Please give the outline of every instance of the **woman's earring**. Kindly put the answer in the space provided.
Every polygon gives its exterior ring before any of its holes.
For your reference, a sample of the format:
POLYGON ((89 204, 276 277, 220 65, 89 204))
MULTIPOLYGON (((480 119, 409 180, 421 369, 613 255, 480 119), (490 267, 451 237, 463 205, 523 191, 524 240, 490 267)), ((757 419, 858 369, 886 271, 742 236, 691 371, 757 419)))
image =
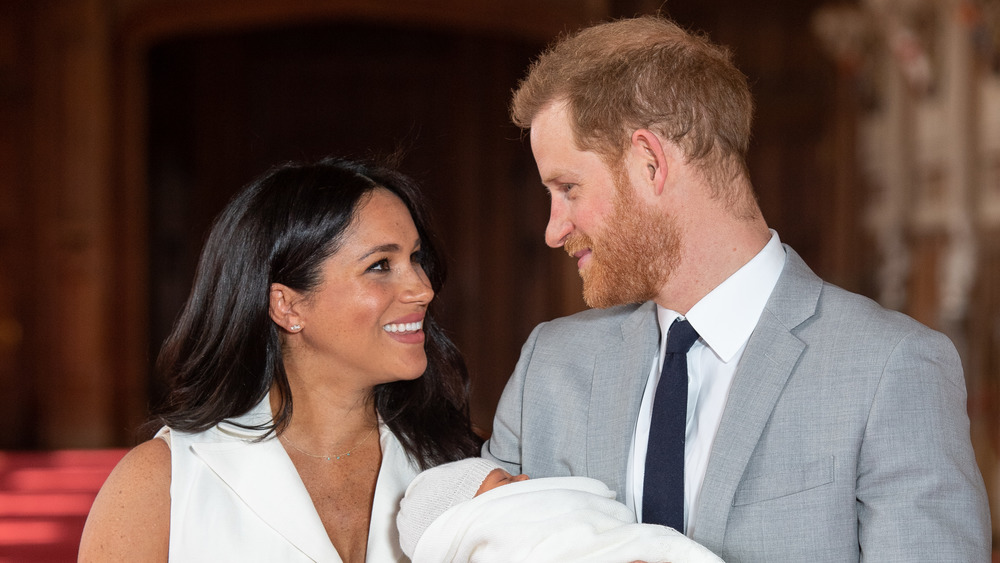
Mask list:
POLYGON ((292 332, 296 332, 302 329, 301 325, 297 324, 294 325, 290 326, 289 329, 292 332))

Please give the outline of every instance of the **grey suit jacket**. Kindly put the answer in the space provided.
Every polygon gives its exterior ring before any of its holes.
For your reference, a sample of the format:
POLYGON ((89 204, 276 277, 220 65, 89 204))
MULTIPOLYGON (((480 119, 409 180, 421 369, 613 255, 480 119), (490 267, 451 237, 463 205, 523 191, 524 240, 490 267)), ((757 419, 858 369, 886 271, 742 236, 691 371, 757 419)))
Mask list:
MULTIPOLYGON (((870 300, 822 282, 788 246, 786 264, 738 366, 710 458, 699 503, 695 539, 729 562, 990 561, 991 533, 987 497, 970 442, 964 377, 957 352, 948 338, 899 313, 886 310, 870 300)), ((588 311, 539 325, 532 333, 499 403, 491 439, 484 446, 482 455, 532 477, 582 475, 601 479, 624 499, 627 458, 643 389, 659 342, 654 304, 588 311)))

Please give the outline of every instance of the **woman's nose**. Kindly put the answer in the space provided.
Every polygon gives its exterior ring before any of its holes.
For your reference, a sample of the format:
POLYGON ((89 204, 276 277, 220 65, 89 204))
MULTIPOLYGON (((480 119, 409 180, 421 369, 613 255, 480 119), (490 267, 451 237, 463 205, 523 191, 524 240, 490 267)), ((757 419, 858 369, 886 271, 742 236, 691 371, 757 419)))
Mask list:
POLYGON ((425 304, 429 303, 433 298, 435 294, 428 277, 423 269, 420 265, 414 264, 408 273, 404 282, 405 286, 402 296, 403 301, 425 304))

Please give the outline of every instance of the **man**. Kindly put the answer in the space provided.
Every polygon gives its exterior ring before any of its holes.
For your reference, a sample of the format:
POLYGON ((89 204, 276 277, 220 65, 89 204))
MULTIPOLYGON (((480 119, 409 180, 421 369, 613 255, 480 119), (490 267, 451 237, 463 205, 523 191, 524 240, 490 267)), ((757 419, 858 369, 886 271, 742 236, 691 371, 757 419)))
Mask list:
POLYGON ((498 406, 493 435, 482 451, 510 471, 535 477, 584 475, 605 481, 642 521, 669 522, 728 561, 989 561, 990 523, 985 490, 971 447, 963 370, 951 341, 907 317, 823 282, 768 228, 756 202, 745 163, 754 108, 745 77, 733 66, 728 52, 662 18, 647 17, 598 25, 561 40, 535 62, 513 97, 513 121, 527 130, 540 175, 552 198, 545 242, 577 258, 589 311, 540 325, 533 331, 498 406), (676 320, 696 340, 676 364, 669 329, 676 320), (671 412, 682 436, 679 453, 663 454, 674 442, 662 438, 671 412), (670 398, 676 380, 688 385, 670 398), (663 489, 680 474, 678 489, 663 489))

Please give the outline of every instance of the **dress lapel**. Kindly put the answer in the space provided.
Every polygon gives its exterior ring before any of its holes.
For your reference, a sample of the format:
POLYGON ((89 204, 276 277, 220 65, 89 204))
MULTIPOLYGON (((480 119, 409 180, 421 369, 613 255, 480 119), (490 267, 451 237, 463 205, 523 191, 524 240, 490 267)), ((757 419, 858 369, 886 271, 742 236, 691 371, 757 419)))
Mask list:
POLYGON ((655 304, 647 302, 628 315, 621 324, 620 339, 610 338, 600 343, 595 355, 594 377, 590 402, 587 443, 591 445, 587 457, 587 474, 603 481, 618 494, 618 499, 624 502, 627 460, 644 387, 658 344, 659 333, 656 320, 655 304))
POLYGON ((382 462, 377 481, 373 503, 366 560, 376 562, 407 561, 399 543, 399 538, 396 526, 396 517, 400 502, 408 485, 420 470, 407 456, 402 446, 389 429, 383 425, 380 428, 380 441, 382 449, 382 462))
POLYGON ((248 443, 243 441, 199 443, 192 445, 195 452, 212 470, 258 517, 311 559, 318 561, 341 562, 339 555, 331 543, 306 489, 293 464, 277 440, 270 438, 262 442, 248 443))
POLYGON ((786 263, 778 282, 748 342, 731 387, 727 403, 712 450, 698 505, 698 520, 693 539, 716 550, 722 546, 729 514, 738 484, 786 383, 806 345, 791 332, 801 323, 814 314, 823 282, 812 272, 792 249, 786 246, 786 263))
MULTIPOLYGON (((217 430, 217 439, 191 445, 196 454, 259 518, 312 560, 334 563, 342 561, 329 538, 309 495, 293 463, 278 440, 273 438, 258 442, 253 441, 260 434, 224 422, 217 430)), ((420 470, 408 459, 400 443, 388 428, 380 422, 379 433, 382 456, 373 503, 366 559, 370 561, 406 561, 399 545, 395 517, 399 503, 407 486, 420 470)), ((235 421, 246 426, 270 423, 269 400, 267 396, 257 407, 235 421)))

